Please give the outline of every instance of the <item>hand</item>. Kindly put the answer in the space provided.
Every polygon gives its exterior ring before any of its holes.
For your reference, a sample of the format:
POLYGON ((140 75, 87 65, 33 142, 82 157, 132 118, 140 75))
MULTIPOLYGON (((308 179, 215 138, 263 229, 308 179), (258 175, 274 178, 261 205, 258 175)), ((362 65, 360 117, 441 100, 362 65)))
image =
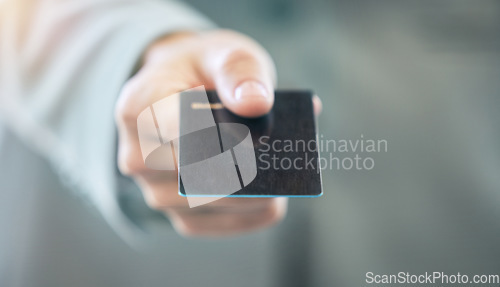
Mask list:
MULTIPOLYGON (((216 89, 223 104, 234 113, 246 117, 256 117, 269 113, 274 101, 274 88, 276 76, 274 65, 270 57, 262 47, 247 37, 234 32, 220 30, 202 34, 182 33, 171 35, 157 41, 146 51, 140 71, 125 84, 116 106, 116 117, 119 133, 118 165, 122 173, 132 177, 140 187, 149 206, 165 213, 180 234, 194 236, 222 236, 241 233, 269 226, 281 220, 286 214, 287 198, 224 198, 205 205, 189 209, 186 198, 178 195, 177 171, 153 171, 145 166, 139 144, 137 126, 137 117, 148 106, 169 95, 204 84, 206 89, 216 89)), ((315 97, 315 111, 319 113, 321 102, 315 97)))

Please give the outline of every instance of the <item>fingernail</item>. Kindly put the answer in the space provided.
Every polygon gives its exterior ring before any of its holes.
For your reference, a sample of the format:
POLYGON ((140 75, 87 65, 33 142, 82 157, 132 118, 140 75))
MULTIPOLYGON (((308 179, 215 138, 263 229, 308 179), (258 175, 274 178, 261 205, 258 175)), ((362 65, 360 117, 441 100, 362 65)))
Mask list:
POLYGON ((243 100, 241 99, 256 97, 261 97, 266 99, 269 97, 267 89, 260 83, 256 81, 246 81, 239 85, 235 90, 235 99, 238 101, 243 100))

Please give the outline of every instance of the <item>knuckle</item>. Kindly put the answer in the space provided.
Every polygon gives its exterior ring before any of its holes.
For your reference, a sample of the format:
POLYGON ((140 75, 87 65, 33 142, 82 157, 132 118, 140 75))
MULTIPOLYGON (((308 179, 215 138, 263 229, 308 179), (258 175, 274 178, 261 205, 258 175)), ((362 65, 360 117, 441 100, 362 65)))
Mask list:
POLYGON ((226 56, 223 63, 222 68, 224 71, 229 73, 243 71, 248 71, 248 69, 255 68, 259 66, 259 62, 256 58, 253 52, 243 48, 238 48, 229 52, 226 56))
POLYGON ((183 223, 182 225, 178 224, 179 225, 174 225, 175 230, 182 236, 190 238, 199 237, 203 235, 203 231, 202 233, 197 227, 191 226, 191 224, 187 223, 183 223))
POLYGON ((166 204, 160 200, 155 196, 152 194, 148 196, 145 196, 145 202, 148 207, 155 210, 161 210, 166 208, 166 204))
POLYGON ((130 176, 136 175, 142 173, 146 168, 144 163, 142 159, 137 156, 134 156, 130 154, 122 152, 120 152, 119 158, 118 167, 121 173, 125 175, 130 176))
POLYGON ((137 104, 137 99, 141 89, 138 83, 132 80, 124 85, 121 92, 116 104, 115 109, 115 120, 119 123, 123 123, 128 124, 136 122, 140 111, 139 109, 140 105, 137 104))
POLYGON ((166 211, 179 204, 174 197, 178 195, 177 194, 167 189, 156 186, 150 182, 142 185, 141 188, 144 196, 145 202, 149 208, 156 210, 166 211))
POLYGON ((115 121, 120 124, 123 124, 131 122, 132 117, 133 117, 130 111, 127 107, 128 106, 126 102, 122 100, 118 100, 117 103, 115 107, 115 111, 114 115, 115 117, 115 121))

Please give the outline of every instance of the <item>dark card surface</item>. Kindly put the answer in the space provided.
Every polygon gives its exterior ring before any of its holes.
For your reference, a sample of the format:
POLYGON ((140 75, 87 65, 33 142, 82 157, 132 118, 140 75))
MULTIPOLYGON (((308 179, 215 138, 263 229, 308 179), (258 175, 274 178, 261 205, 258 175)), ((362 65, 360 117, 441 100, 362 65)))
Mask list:
POLYGON ((275 102, 272 110, 268 115, 254 119, 248 119, 237 116, 225 109, 214 91, 207 91, 209 104, 199 103, 199 97, 187 94, 180 97, 181 112, 180 121, 181 134, 188 134, 180 138, 179 145, 179 163, 180 169, 179 194, 187 196, 208 196, 221 195, 216 190, 204 191, 191 189, 186 192, 182 174, 182 166, 187 166, 201 160, 216 157, 226 151, 231 152, 236 173, 226 171, 213 165, 207 165, 206 169, 216 174, 219 181, 222 177, 229 182, 239 180, 238 190, 228 196, 239 197, 312 197, 322 195, 321 172, 319 166, 319 153, 317 147, 315 116, 313 110, 312 93, 308 91, 297 91, 275 91, 275 102), (215 123, 214 127, 205 128, 197 133, 188 133, 192 128, 193 119, 206 118, 207 109, 211 110, 215 123), (228 123, 242 124, 247 127, 251 136, 251 142, 246 138, 249 143, 250 152, 242 156, 237 144, 245 140, 245 130, 241 130, 242 125, 235 125, 235 128, 228 127, 228 123), (254 157, 255 161, 255 168, 251 165, 254 157), (256 169, 256 174, 251 172, 256 169))

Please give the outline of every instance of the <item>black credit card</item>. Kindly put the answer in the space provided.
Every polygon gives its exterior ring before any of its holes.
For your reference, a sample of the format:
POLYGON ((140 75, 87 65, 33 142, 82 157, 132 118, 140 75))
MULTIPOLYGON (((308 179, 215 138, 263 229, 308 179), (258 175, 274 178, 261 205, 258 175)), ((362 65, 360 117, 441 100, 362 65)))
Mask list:
POLYGON ((179 193, 184 196, 275 197, 314 197, 322 195, 321 171, 319 165, 319 156, 316 133, 317 129, 312 100, 313 94, 309 91, 283 91, 275 91, 275 103, 270 113, 262 117, 250 119, 237 116, 223 106, 215 91, 206 91, 207 102, 203 100, 204 92, 183 94, 180 98, 180 134, 184 135, 179 140, 179 193), (201 129, 193 128, 201 123, 201 129), (214 124, 210 124, 212 115, 214 124))

